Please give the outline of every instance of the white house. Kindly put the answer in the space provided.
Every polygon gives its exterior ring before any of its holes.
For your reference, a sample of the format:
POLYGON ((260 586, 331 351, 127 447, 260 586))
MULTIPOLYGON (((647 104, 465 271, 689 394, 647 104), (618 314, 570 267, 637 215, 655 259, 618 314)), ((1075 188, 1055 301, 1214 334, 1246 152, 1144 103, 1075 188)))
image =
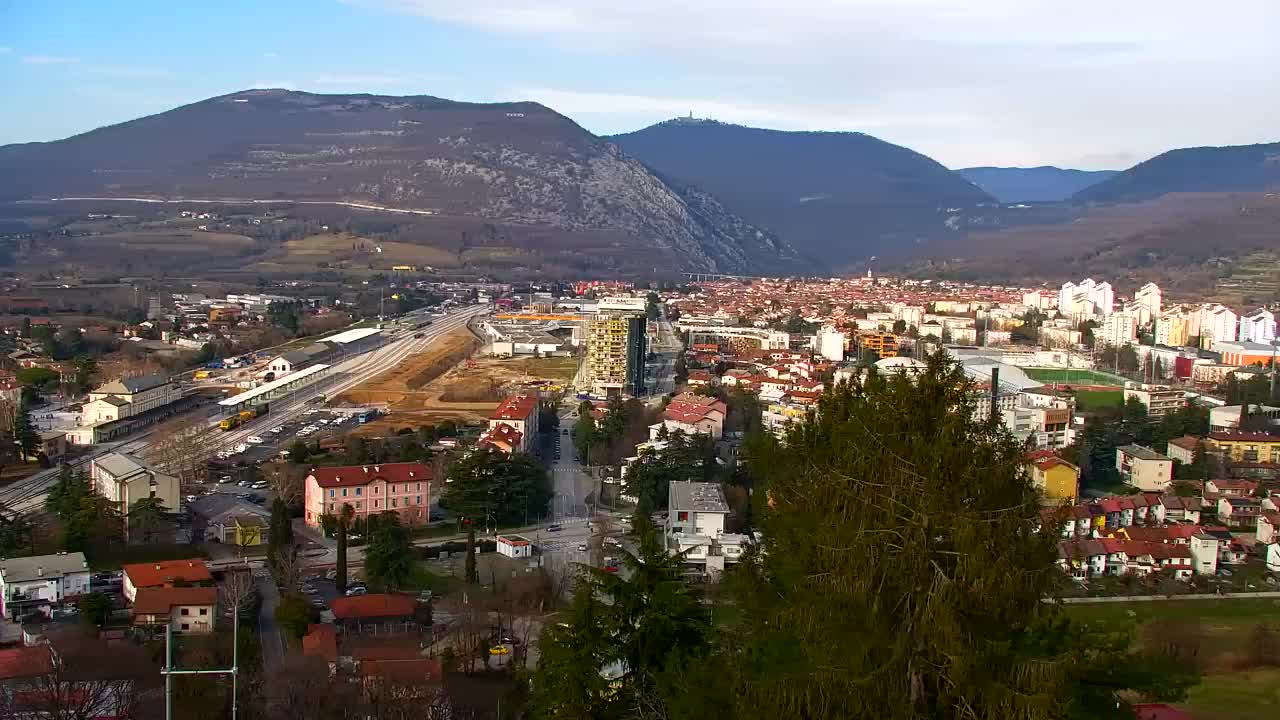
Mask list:
POLYGON ((729 508, 722 489, 718 483, 707 483, 676 481, 669 484, 668 497, 668 515, 664 530, 667 548, 673 554, 684 553, 683 559, 685 563, 705 565, 708 572, 717 573, 728 563, 735 563, 740 559, 747 536, 725 532, 725 521, 729 513, 729 508))
POLYGON ((81 424, 88 425, 117 420, 138 415, 174 402, 182 398, 181 388, 158 374, 113 380, 89 392, 81 411, 81 424))
POLYGON ((1172 483, 1172 468, 1173 460, 1147 447, 1132 444, 1116 448, 1116 468, 1127 483, 1144 492, 1164 492, 1172 483))
POLYGON ((0 610, 5 618, 13 619, 26 612, 38 610, 45 611, 67 599, 89 592, 90 574, 84 554, 80 552, 67 553, 63 552, 58 554, 0 560, 0 610))
POLYGON ((127 518, 129 510, 139 499, 157 498, 169 512, 178 512, 180 499, 180 484, 177 477, 153 470, 139 458, 121 453, 110 453, 90 460, 90 479, 99 493, 116 505, 122 516, 127 518))

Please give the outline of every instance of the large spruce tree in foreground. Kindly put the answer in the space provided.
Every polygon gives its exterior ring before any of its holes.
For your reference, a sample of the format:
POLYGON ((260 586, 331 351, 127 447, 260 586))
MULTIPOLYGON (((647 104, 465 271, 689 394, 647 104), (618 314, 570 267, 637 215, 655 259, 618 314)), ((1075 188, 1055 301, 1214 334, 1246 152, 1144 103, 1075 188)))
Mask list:
MULTIPOLYGON (((662 697, 633 705, 625 716, 699 720, 709 716, 747 720, 846 718, 966 718, 1000 720, 1132 717, 1124 701, 1141 697, 1177 698, 1195 677, 1160 655, 1131 653, 1127 637, 1092 637, 1068 621, 1058 606, 1044 602, 1064 579, 1056 567, 1057 524, 1040 527, 1040 502, 1023 469, 1023 448, 996 424, 973 418, 972 384, 939 354, 916 377, 875 376, 827 392, 813 417, 791 428, 783 442, 761 437, 749 445, 748 462, 756 493, 768 493, 755 516, 766 540, 727 579, 733 622, 693 649, 681 647, 650 668, 662 697)), ((605 717, 567 713, 561 717, 605 717)))

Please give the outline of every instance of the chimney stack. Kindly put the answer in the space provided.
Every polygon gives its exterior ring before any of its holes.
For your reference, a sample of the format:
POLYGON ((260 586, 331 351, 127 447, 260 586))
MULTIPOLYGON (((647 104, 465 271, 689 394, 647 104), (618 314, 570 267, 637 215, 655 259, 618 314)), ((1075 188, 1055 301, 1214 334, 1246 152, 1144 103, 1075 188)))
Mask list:
POLYGON ((1000 412, 998 400, 999 396, 999 367, 993 367, 991 371, 990 393, 991 407, 991 417, 993 421, 998 421, 1000 417, 1000 412))

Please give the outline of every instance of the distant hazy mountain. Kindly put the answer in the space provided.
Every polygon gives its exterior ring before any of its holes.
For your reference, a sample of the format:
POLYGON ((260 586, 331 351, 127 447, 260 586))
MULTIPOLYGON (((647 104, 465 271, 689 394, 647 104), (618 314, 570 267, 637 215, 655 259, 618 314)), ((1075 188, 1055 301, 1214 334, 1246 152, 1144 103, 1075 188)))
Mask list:
POLYGON ((975 167, 959 169, 955 171, 1003 203, 1034 202, 1052 202, 1066 200, 1076 193, 1090 186, 1116 175, 1118 171, 1085 171, 1047 166, 1029 168, 1007 167, 975 167))
POLYGON ((1171 150, 1132 167, 1107 180, 1077 192, 1073 198, 1080 201, 1107 202, 1143 200, 1174 192, 1254 192, 1274 190, 1280 187, 1280 143, 1242 146, 1202 147, 1171 150))
POLYGON ((203 101, 151 116, 52 142, 0 147, 0 199, 79 196, 345 201, 406 209, 433 210, 440 219, 413 240, 428 245, 449 232, 464 245, 483 244, 499 256, 503 237, 518 234, 522 239, 516 258, 546 250, 588 258, 603 272, 624 265, 603 263, 604 258, 626 253, 631 267, 736 272, 773 268, 796 253, 770 234, 726 210, 713 196, 681 183, 667 183, 644 165, 556 112, 535 103, 473 104, 425 96, 321 95, 281 90, 250 90, 203 101))
POLYGON ((676 119, 610 138, 630 154, 667 177, 699 186, 721 200, 729 210, 777 233, 782 240, 834 270, 853 262, 935 236, 956 233, 948 210, 993 202, 993 197, 928 157, 861 133, 827 132, 784 132, 700 120, 676 119))

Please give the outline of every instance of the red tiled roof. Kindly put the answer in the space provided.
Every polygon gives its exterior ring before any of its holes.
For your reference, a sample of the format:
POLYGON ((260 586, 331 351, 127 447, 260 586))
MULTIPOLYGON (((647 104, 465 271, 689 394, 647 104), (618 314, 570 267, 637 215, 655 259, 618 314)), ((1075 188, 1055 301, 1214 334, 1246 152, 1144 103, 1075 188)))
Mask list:
POLYGON ((146 587, 138 590, 133 606, 134 615, 167 615, 173 606, 214 606, 217 602, 217 589, 213 587, 184 587, 178 588, 146 587))
POLYGON ((487 430, 478 438, 477 445, 481 447, 497 446, 501 449, 515 449, 520 448, 522 444, 523 434, 504 421, 487 430), (507 448, 502 448, 503 444, 507 448))
POLYGON ((0 680, 10 680, 34 677, 51 672, 53 668, 51 653, 48 645, 43 644, 31 647, 20 647, 0 649, 0 680))
POLYGON ((431 480, 431 469, 421 462, 401 462, 375 465, 354 466, 318 467, 312 469, 310 476, 314 478, 320 487, 325 488, 364 486, 377 479, 390 483, 400 483, 427 480, 431 480))
POLYGON ((331 624, 310 624, 307 633, 302 639, 302 651, 304 656, 315 657, 330 661, 337 660, 337 627, 331 624))
POLYGON ((329 603, 336 619, 401 617, 413 615, 416 601, 411 597, 403 595, 381 594, 370 594, 362 596, 336 598, 329 603))
POLYGON ((1194 436, 1187 435, 1169 440, 1167 444, 1189 451, 1195 451, 1199 444, 1200 439, 1194 436))
POLYGON ((526 420, 538 410, 538 396, 529 394, 519 394, 506 397, 493 412, 490 419, 499 420, 517 420, 522 421, 526 420))
POLYGON ((154 563, 141 563, 125 565, 123 570, 135 588, 160 587, 179 581, 193 583, 211 581, 212 577, 204 560, 200 558, 193 559, 162 561, 154 563))

